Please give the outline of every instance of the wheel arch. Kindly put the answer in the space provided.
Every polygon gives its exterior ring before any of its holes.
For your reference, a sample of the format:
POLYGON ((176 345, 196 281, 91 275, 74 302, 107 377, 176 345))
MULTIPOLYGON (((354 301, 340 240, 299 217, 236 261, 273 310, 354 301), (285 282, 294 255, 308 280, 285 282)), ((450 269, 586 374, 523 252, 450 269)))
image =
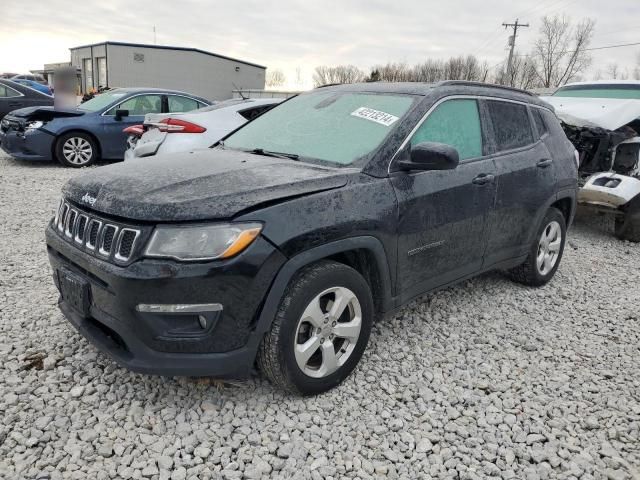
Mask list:
POLYGON ((57 158, 56 153, 58 143, 63 136, 72 133, 81 133, 87 135, 92 138, 96 145, 97 149, 97 159, 100 159, 102 156, 102 149, 101 144, 98 138, 95 134, 88 130, 81 128, 70 128, 63 131, 56 133, 55 141, 52 144, 52 158, 57 158))
POLYGON ((391 276, 386 254, 382 243, 376 238, 372 236, 359 236, 327 243, 302 252, 289 259, 281 268, 271 286, 262 307, 256 323, 256 333, 260 336, 268 330, 279 306, 282 297, 287 286, 296 273, 306 266, 322 260, 331 260, 348 265, 358 271, 365 278, 371 289, 377 314, 392 309, 391 276))

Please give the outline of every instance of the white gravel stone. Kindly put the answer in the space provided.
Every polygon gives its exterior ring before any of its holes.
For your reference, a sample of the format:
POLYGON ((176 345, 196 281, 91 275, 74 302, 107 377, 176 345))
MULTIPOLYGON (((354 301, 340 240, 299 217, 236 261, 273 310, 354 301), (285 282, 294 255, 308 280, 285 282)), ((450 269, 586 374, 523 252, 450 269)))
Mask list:
POLYGON ((419 299, 376 324, 361 364, 342 386, 318 397, 302 398, 285 395, 258 376, 236 386, 209 385, 184 379, 143 376, 121 369, 79 335, 56 308, 57 294, 51 275, 42 233, 56 206, 64 181, 83 172, 49 163, 20 163, 0 155, 0 358, 0 478, 107 479, 111 478, 167 480, 264 478, 287 479, 437 479, 633 479, 640 468, 640 382, 637 373, 640 362, 640 245, 617 241, 611 234, 612 223, 603 217, 580 214, 569 236, 571 242, 554 281, 538 290, 515 285, 498 273, 491 273, 419 299), (42 369, 27 367, 26 358, 42 358, 42 369))

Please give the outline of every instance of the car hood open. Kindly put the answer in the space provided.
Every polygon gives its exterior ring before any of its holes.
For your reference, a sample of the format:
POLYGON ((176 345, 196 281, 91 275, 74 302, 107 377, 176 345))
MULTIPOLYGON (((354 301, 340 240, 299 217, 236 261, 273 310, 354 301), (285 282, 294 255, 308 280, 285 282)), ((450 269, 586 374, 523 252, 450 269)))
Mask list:
POLYGON ((640 100, 628 99, 588 98, 571 97, 550 96, 541 98, 553 106, 558 117, 566 123, 578 127, 600 127, 609 130, 615 130, 627 124, 640 117, 640 100))
POLYGON ((75 108, 56 108, 52 106, 37 106, 33 107, 28 107, 16 110, 10 113, 11 116, 30 120, 50 120, 54 118, 65 117, 72 117, 81 116, 88 112, 86 112, 75 108))
POLYGON ((287 159, 261 156, 243 152, 217 148, 196 150, 191 152, 142 158, 125 163, 98 168, 70 180, 63 188, 63 196, 82 207, 131 220, 158 222, 191 221, 214 219, 229 219, 241 212, 266 204, 305 194, 342 187, 347 183, 347 177, 355 169, 328 168, 287 159))

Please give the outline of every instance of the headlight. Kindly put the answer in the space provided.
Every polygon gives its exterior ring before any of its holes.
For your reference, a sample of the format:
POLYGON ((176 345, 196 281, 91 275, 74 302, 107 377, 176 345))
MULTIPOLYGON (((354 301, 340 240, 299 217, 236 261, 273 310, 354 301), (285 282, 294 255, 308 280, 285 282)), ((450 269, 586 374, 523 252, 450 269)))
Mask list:
POLYGON ((184 226, 180 227, 166 226, 157 227, 153 233, 145 252, 145 256, 152 257, 173 258, 178 260, 193 261, 230 258, 246 249, 255 240, 263 226, 255 222, 245 224, 221 224, 205 226, 184 226))
POLYGON ((44 122, 40 121, 30 121, 32 122, 28 122, 25 127, 26 130, 34 130, 39 128, 43 126, 44 124, 44 122))

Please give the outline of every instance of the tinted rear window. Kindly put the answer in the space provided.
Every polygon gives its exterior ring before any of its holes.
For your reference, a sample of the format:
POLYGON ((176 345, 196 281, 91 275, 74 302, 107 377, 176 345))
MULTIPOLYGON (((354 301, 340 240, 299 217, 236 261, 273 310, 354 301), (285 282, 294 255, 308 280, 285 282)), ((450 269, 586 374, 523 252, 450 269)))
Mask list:
POLYGON ((534 142, 532 131, 526 105, 500 101, 488 101, 487 106, 492 120, 497 150, 502 151, 523 147, 534 142))

